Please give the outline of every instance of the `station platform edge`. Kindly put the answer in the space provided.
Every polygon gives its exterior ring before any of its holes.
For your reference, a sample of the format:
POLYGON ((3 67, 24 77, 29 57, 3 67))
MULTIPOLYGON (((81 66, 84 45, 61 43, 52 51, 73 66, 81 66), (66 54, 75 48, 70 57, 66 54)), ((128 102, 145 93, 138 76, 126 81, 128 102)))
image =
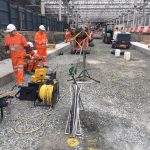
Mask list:
MULTIPOLYGON (((0 76, 0 87, 9 83, 15 79, 14 76, 12 65, 11 60, 9 57, 8 59, 7 59, 0 61, 0 69, 1 67, 0 76)), ((49 59, 53 57, 58 55, 61 52, 69 51, 70 45, 71 44, 67 43, 61 42, 63 43, 56 44, 56 48, 55 49, 47 50, 47 59, 49 59)))

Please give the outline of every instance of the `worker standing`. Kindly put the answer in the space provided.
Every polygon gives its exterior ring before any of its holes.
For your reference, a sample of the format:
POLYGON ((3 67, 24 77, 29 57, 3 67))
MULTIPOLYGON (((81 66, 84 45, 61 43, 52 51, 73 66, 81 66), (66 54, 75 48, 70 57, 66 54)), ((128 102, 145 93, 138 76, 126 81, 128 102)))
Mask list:
POLYGON ((89 40, 89 46, 93 47, 94 45, 94 41, 93 43, 94 39, 94 32, 92 31, 90 31, 89 40))
POLYGON ((38 55, 43 58, 43 61, 44 67, 47 67, 46 59, 47 53, 47 45, 48 41, 47 36, 45 33, 45 29, 44 25, 40 25, 39 27, 39 31, 35 34, 35 38, 34 36, 37 51, 38 55))
POLYGON ((124 27, 121 27, 121 31, 119 32, 124 33, 125 33, 124 27))
POLYGON ((17 80, 17 84, 18 86, 22 86, 24 82, 23 68, 24 62, 24 58, 26 54, 26 51, 28 51, 28 45, 24 36, 20 34, 16 31, 16 27, 12 24, 8 24, 6 32, 9 34, 6 37, 5 43, 5 47, 8 54, 10 54, 10 56, 12 60, 13 69, 17 80))
POLYGON ((115 32, 114 30, 113 40, 117 41, 116 40, 117 38, 117 34, 121 33, 118 28, 117 26, 115 32))
POLYGON ((72 27, 70 30, 71 36, 70 45, 71 43, 71 50, 74 51, 76 43, 75 41, 76 29, 72 27))
POLYGON ((68 29, 66 29, 65 36, 65 41, 66 43, 71 41, 72 36, 70 30, 68 29))

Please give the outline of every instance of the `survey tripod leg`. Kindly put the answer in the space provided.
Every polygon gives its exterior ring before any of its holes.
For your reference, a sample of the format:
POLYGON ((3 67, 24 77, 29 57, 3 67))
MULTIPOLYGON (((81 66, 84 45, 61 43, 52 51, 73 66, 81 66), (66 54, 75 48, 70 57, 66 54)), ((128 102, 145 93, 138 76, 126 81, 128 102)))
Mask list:
POLYGON ((86 68, 86 52, 85 51, 83 51, 83 69, 79 75, 79 76, 74 79, 81 79, 81 81, 86 81, 86 78, 88 78, 98 83, 100 83, 101 82, 91 77, 86 68), (82 78, 82 79, 81 79, 82 78))
POLYGON ((1 107, 1 120, 3 120, 3 107, 1 107))
MULTIPOLYGON (((70 109, 68 117, 66 126, 65 130, 65 134, 69 134, 73 136, 74 138, 77 135, 81 135, 81 130, 80 117, 79 113, 80 115, 80 111, 82 108, 82 110, 84 109, 82 101, 80 96, 81 86, 80 88, 77 84, 72 84, 70 90, 71 88, 71 94, 72 100, 71 109, 70 109)), ((74 82, 76 83, 76 81, 74 82)))

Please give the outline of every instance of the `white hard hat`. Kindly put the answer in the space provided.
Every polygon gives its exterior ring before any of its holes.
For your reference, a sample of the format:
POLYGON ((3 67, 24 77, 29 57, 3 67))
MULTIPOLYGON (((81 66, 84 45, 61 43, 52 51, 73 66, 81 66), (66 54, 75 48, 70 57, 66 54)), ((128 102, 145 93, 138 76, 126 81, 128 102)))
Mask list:
POLYGON ((13 24, 9 24, 7 27, 6 33, 7 31, 8 33, 13 31, 17 29, 16 28, 13 24))
POLYGON ((34 46, 32 42, 27 42, 27 43, 32 49, 34 46))
POLYGON ((44 25, 40 25, 39 28, 41 30, 45 31, 45 29, 44 25))

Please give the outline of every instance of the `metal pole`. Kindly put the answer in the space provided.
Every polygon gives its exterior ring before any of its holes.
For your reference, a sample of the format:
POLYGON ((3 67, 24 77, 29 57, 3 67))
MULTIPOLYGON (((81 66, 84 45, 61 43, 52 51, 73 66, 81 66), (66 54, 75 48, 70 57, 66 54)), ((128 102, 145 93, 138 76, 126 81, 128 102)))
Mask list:
POLYGON ((143 27, 145 24, 145 1, 147 0, 143 0, 143 12, 142 19, 143 17, 142 22, 143 27))
POLYGON ((78 29, 78 15, 76 11, 76 26, 78 29))
POLYGON ((61 21, 61 0, 59 0, 59 21, 61 21))
POLYGON ((72 18, 72 24, 74 24, 74 12, 72 10, 72 15, 71 20, 72 18))
POLYGON ((117 24, 117 18, 116 20, 116 26, 117 24))
MULTIPOLYGON (((83 49, 83 81, 85 81, 86 73, 85 74, 86 70, 86 54, 85 49, 83 49)), ((85 42, 85 41, 86 40, 82 41, 85 42)), ((82 47, 84 48, 84 46, 82 47)), ((84 44, 83 43, 83 45, 84 45, 84 44)))
POLYGON ((123 26, 125 22, 124 14, 123 17, 123 26))
POLYGON ((72 2, 72 21, 73 19, 72 24, 76 23, 75 22, 75 16, 74 12, 75 8, 74 4, 74 0, 72 2))
POLYGON ((67 24, 69 24, 69 8, 67 3, 67 24))
POLYGON ((119 26, 121 22, 121 20, 120 15, 119 17, 119 26))
POLYGON ((129 11, 128 13, 127 24, 127 29, 129 26, 129 11))
POLYGON ((134 6, 134 10, 133 19, 133 27, 135 27, 135 20, 136 10, 136 6, 134 6))
POLYGON ((17 0, 17 5, 18 17, 18 29, 21 30, 21 28, 20 23, 21 25, 20 17, 20 13, 19 4, 19 0, 17 0))
POLYGON ((9 15, 9 22, 10 24, 12 20, 11 17, 11 3, 10 5, 11 1, 9 0, 8 0, 7 4, 8 2, 8 6, 9 12, 8 11, 9 15))
POLYGON ((67 14, 67 23, 68 25, 70 21, 69 14, 67 14))

